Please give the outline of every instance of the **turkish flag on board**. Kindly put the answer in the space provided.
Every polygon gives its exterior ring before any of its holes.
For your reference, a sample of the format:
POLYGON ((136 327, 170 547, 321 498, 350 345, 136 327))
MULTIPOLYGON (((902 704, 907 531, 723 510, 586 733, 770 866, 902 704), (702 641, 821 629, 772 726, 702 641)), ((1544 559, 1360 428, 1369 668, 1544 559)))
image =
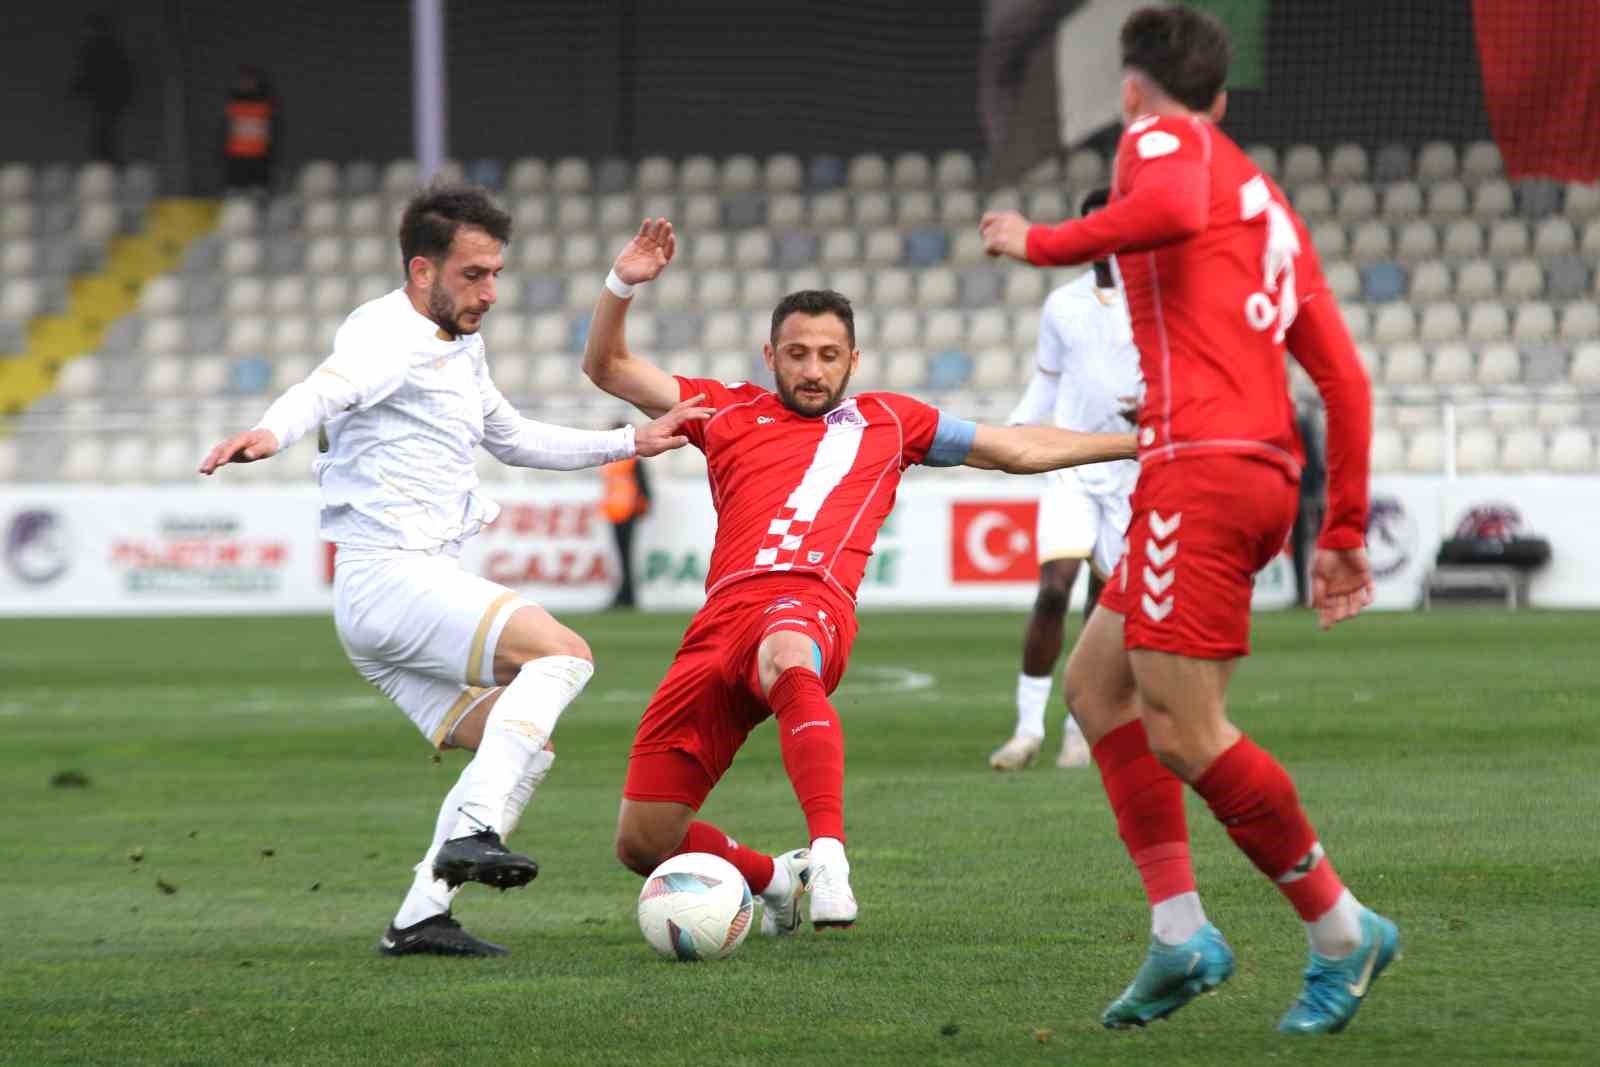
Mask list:
POLYGON ((1540 176, 1570 181, 1600 181, 1600 4, 1589 0, 1474 0, 1473 11, 1485 101, 1493 133, 1509 176, 1516 177, 1540 176))
POLYGON ((979 502, 953 502, 951 516, 951 578, 953 583, 1000 583, 1037 581, 1039 574, 1035 537, 1038 509, 1037 501, 983 501, 979 502))

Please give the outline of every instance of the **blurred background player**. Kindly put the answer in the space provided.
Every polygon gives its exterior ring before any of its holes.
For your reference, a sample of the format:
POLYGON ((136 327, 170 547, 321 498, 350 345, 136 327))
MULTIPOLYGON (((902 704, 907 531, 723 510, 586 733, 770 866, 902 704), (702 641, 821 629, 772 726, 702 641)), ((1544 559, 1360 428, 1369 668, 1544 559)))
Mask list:
POLYGON ((1329 508, 1313 564, 1313 601, 1324 627, 1353 616, 1372 600, 1373 582, 1364 547, 1371 426, 1371 390, 1305 227, 1280 191, 1220 129, 1229 57, 1227 35, 1209 15, 1175 6, 1140 9, 1121 30, 1123 138, 1118 148, 1113 200, 1103 212, 1055 226, 1031 226, 1018 213, 987 214, 979 225, 988 251, 1040 265, 1079 263, 1117 254, 1147 387, 1139 418, 1140 465, 1126 554, 1068 662, 1067 697, 1092 745, 1122 836, 1153 904, 1153 936, 1145 964, 1102 1017, 1108 1028, 1142 1024, 1171 1013, 1233 973, 1233 953, 1201 906, 1189 857, 1182 782, 1202 796, 1237 846, 1282 891, 1306 924, 1311 954, 1303 991, 1278 1024, 1285 1033, 1318 1033, 1342 1030, 1400 947, 1396 925, 1360 904, 1335 873, 1283 767, 1229 721, 1224 697, 1236 660, 1248 653, 1252 577, 1280 552, 1295 520, 1302 453, 1286 382, 1285 347, 1312 377, 1327 409, 1329 508))
POLYGON ((315 466, 323 497, 322 534, 337 546, 334 586, 336 631, 356 670, 401 708, 436 746, 476 752, 441 805, 431 845, 416 869, 413 886, 378 946, 384 954, 501 955, 507 950, 466 933, 449 913, 454 894, 465 880, 510 889, 535 878, 538 864, 503 845, 555 757, 548 743, 561 714, 594 674, 587 642, 516 592, 464 571, 457 562, 463 542, 496 518, 499 506, 479 494, 474 455, 479 444, 505 464, 543 469, 575 469, 681 447, 684 420, 705 416, 685 403, 639 430, 583 431, 526 420, 500 394, 488 372, 480 326, 493 305, 512 219, 476 187, 434 186, 409 201, 399 231, 406 285, 353 311, 336 334, 333 355, 271 405, 256 428, 223 441, 204 458, 200 472, 266 459, 322 426, 327 444, 315 466))
POLYGON ((272 171, 281 125, 278 103, 264 74, 258 67, 242 65, 226 106, 223 147, 225 184, 231 190, 265 192, 271 183, 272 171))
POLYGON ((618 257, 597 304, 585 351, 584 370, 600 388, 650 413, 667 411, 687 397, 703 398, 716 413, 708 420, 684 425, 684 433, 705 453, 718 523, 703 604, 636 732, 620 809, 616 844, 619 860, 642 876, 678 852, 706 851, 732 862, 764 901, 762 931, 784 934, 798 927, 801 896, 809 894, 813 927, 849 927, 859 914, 844 848, 842 726, 828 696, 843 678, 856 629, 854 597, 903 472, 912 464, 974 467, 1026 474, 1132 456, 1132 434, 1078 434, 1047 427, 988 427, 957 419, 910 397, 891 393, 845 394, 858 361, 852 305, 837 292, 794 292, 777 304, 763 356, 775 379, 776 394, 752 384, 676 377, 628 351, 623 327, 634 286, 656 279, 674 256, 675 240, 670 222, 649 219, 618 257), (806 817, 811 845, 775 858, 746 847, 695 815, 753 728, 768 717, 776 718, 784 766, 806 817))
MULTIPOLYGON (((1103 583, 1121 557, 1138 465, 1130 460, 1050 472, 1040 499, 1036 538, 1040 572, 1039 589, 1026 632, 1016 694, 1017 719, 1013 736, 989 756, 990 767, 1004 772, 1031 765, 1042 745, 1053 674, 1064 642, 1064 622, 1070 595, 1082 561, 1088 560, 1090 570, 1084 618, 1093 610, 1103 583)), ((1009 419, 1011 424, 1049 424, 1080 432, 1125 432, 1131 429, 1140 389, 1138 358, 1126 309, 1109 260, 1095 260, 1092 271, 1055 290, 1044 303, 1034 370, 1023 397, 1009 419)), ((1089 747, 1069 707, 1057 767, 1086 767, 1090 761, 1089 747)), ((1098 189, 1085 196, 1080 212, 1085 215, 1106 205, 1110 190, 1098 189)))
POLYGON ((649 483, 644 468, 634 456, 603 465, 600 469, 602 484, 601 510, 612 530, 619 561, 620 577, 618 589, 611 605, 613 609, 634 607, 636 602, 632 548, 636 526, 639 520, 649 512, 651 503, 649 483))

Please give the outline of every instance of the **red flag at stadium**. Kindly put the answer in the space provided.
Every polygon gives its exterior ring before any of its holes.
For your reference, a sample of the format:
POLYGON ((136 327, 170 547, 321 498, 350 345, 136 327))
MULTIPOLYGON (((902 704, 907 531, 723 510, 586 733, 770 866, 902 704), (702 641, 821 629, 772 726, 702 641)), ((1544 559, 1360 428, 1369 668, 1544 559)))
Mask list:
POLYGON ((1567 0, 1474 0, 1474 16, 1486 109, 1510 177, 1540 176, 1572 181, 1600 180, 1600 67, 1594 60, 1600 53, 1600 4, 1567 0))

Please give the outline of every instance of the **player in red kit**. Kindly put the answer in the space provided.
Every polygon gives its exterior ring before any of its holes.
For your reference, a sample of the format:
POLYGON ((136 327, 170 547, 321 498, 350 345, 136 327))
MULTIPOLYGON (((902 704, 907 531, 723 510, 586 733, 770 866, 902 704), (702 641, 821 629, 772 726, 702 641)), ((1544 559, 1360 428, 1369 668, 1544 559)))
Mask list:
POLYGON ((1284 769, 1229 721, 1224 697, 1232 669, 1248 649, 1251 578, 1280 551, 1294 521, 1301 454, 1286 383, 1285 348, 1312 376, 1328 410, 1329 508, 1313 565, 1313 599, 1324 628, 1358 613, 1372 598, 1372 579, 1364 548, 1370 428, 1370 389, 1306 231, 1279 188, 1216 126, 1224 111, 1228 47, 1221 25, 1205 14, 1177 6, 1135 11, 1121 28, 1123 136, 1118 149, 1112 203, 1103 211, 1055 226, 1033 225, 1015 213, 986 215, 980 226, 988 251, 1039 265, 1080 263, 1117 255, 1147 388, 1139 415, 1140 464, 1126 551, 1068 665, 1067 698, 1090 743, 1125 844, 1140 873, 1153 911, 1151 949, 1133 982, 1102 1016, 1107 1027, 1137 1026, 1170 1013, 1232 975, 1233 954, 1201 906, 1190 861, 1181 787, 1185 782, 1204 799, 1238 847, 1285 894, 1307 926, 1311 957, 1302 994, 1278 1024, 1287 1033, 1318 1033, 1342 1030, 1400 947, 1395 925, 1359 903, 1336 875, 1284 769))
POLYGON ((840 720, 828 697, 844 674, 857 627, 853 603, 878 531, 892 508, 900 477, 911 464, 970 466, 1026 474, 1133 455, 1132 434, 1082 434, 1045 427, 990 428, 952 417, 912 398, 890 393, 846 394, 857 360, 852 305, 837 292, 805 291, 789 295, 775 309, 764 357, 775 378, 776 394, 755 385, 675 377, 627 350, 623 326, 633 287, 656 278, 672 258, 676 241, 669 222, 648 219, 618 258, 598 302, 587 343, 583 369, 600 388, 647 411, 669 409, 689 396, 715 411, 708 420, 683 427, 689 441, 704 452, 718 525, 707 581, 707 597, 638 726, 623 792, 616 845, 620 861, 642 875, 678 852, 708 851, 732 862, 764 901, 762 931, 781 935, 798 927, 801 896, 809 895, 814 927, 850 926, 858 916, 843 845, 844 744, 840 720), (776 719, 784 765, 807 821, 811 846, 775 858, 743 846, 694 815, 731 763, 751 729, 770 716, 776 719))

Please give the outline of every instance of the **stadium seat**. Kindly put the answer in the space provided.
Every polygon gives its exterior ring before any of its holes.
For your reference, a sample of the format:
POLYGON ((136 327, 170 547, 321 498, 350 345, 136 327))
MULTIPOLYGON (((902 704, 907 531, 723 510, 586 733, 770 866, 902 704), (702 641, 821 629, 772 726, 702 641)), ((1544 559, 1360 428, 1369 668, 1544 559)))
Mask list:
POLYGON ((1414 311, 1408 303, 1394 302, 1381 305, 1378 309, 1373 323, 1372 334, 1374 340, 1381 344, 1390 344, 1409 340, 1416 335, 1416 317, 1414 311))
POLYGON ((882 190, 873 190, 857 194, 853 199, 853 221, 856 226, 861 228, 885 226, 894 221, 893 200, 889 192, 882 190))
POLYGON ((889 266, 900 262, 904 255, 904 243, 899 232, 891 228, 884 227, 868 231, 862 250, 862 257, 868 263, 877 266, 889 266))
POLYGON ((267 286, 263 278, 255 276, 245 276, 231 279, 227 284, 224 308, 230 315, 239 316, 260 314, 266 307, 267 286))
POLYGON ((1376 216, 1378 204, 1375 189, 1365 182, 1352 182, 1339 187, 1336 196, 1336 215, 1345 224, 1353 224, 1369 220, 1376 216))
POLYGON ((805 167, 798 155, 786 153, 779 153, 768 158, 763 168, 763 184, 769 193, 797 193, 804 189, 805 182, 805 167))
POLYGON ((261 241, 255 238, 235 238, 228 241, 223 250, 221 267, 229 274, 254 273, 261 269, 264 257, 261 241))
POLYGON ((0 319, 24 321, 41 312, 44 304, 43 294, 38 283, 30 278, 11 278, 0 283, 0 319))
POLYGON ((1370 344, 1363 343, 1356 345, 1357 356, 1370 381, 1376 381, 1380 379, 1381 358, 1376 348, 1370 344))
POLYGON ((1293 187, 1321 180, 1323 172, 1323 162, 1320 150, 1313 145, 1299 144, 1290 147, 1283 158, 1281 181, 1285 186, 1293 187))
POLYGON ((1535 419, 1537 425, 1548 430, 1576 424, 1581 420, 1582 410, 1579 394, 1574 386, 1564 384, 1546 388, 1539 396, 1535 419))
POLYGON ((960 289, 956 274, 949 269, 940 267, 928 269, 917 273, 915 284, 915 303, 925 310, 933 310, 956 307, 960 300, 960 289))
POLYGON ((921 317, 909 309, 899 308, 886 311, 882 316, 882 325, 877 337, 881 346, 887 349, 902 349, 917 345, 921 339, 921 317))
POLYGON ((1012 326, 1011 341, 1014 346, 1032 352, 1037 344, 1041 314, 1038 309, 1019 309, 1012 316, 1012 326))
POLYGON ((1530 259, 1519 259, 1508 264, 1501 281, 1501 294, 1509 300, 1518 301, 1536 299, 1542 295, 1545 287, 1544 273, 1538 263, 1530 259))
POLYGON ((889 183, 889 165, 881 155, 869 153, 855 156, 849 161, 846 178, 849 188, 858 191, 884 188, 889 183))
POLYGON ((1499 442, 1493 431, 1483 428, 1470 428, 1458 433, 1455 454, 1456 469, 1463 473, 1476 473, 1495 469, 1499 451, 1499 442))
POLYGON ((839 157, 827 155, 813 157, 808 166, 808 184, 811 189, 818 191, 832 190, 841 187, 845 181, 845 164, 839 157))
POLYGON ((736 154, 728 157, 722 163, 719 179, 721 189, 726 193, 736 193, 749 191, 758 188, 762 181, 762 172, 760 164, 753 156, 746 154, 736 154))
POLYGON ((941 190, 968 189, 976 183, 976 167, 970 153, 952 150, 941 153, 935 166, 934 183, 941 190))
POLYGON ((1263 174, 1274 178, 1278 176, 1280 166, 1278 152, 1273 146, 1264 144, 1253 144, 1248 147, 1246 155, 1263 174))
MULTIPOLYGON (((1423 383, 1427 376, 1427 361, 1422 347, 1414 343, 1406 342, 1393 345, 1388 349, 1384 359, 1384 381, 1386 385, 1414 385, 1423 383)), ((1378 337, 1380 342, 1385 339, 1378 337)))
POLYGON ((1067 158, 1065 168, 1065 178, 1068 183, 1077 189, 1087 189, 1104 185, 1109 178, 1106 160, 1100 153, 1091 149, 1079 149, 1072 152, 1067 158))
POLYGON ((1444 257, 1458 260, 1478 257, 1482 254, 1484 241, 1482 228, 1474 220, 1462 218, 1450 222, 1445 229, 1442 250, 1444 257))
POLYGON ((813 227, 818 228, 839 227, 849 225, 852 201, 849 194, 841 190, 833 190, 815 195, 811 199, 810 222, 813 227))
POLYGON ((1514 199, 1510 185, 1502 180, 1495 179, 1480 184, 1475 190, 1472 197, 1472 214, 1482 222, 1489 223, 1511 216, 1514 205, 1514 199))
POLYGON ((1327 165, 1327 173, 1330 180, 1339 181, 1363 181, 1367 179, 1369 168, 1368 153, 1362 145, 1351 143, 1338 144, 1328 158, 1327 165))
MULTIPOLYGON (((819 244, 816 236, 806 231, 793 230, 780 233, 777 247, 776 266, 783 269, 795 270, 812 264, 817 258, 819 244)), ((807 286, 790 286, 792 290, 807 286)))
POLYGON ((1501 343, 1486 346, 1480 354, 1476 379, 1480 385, 1493 386, 1511 384, 1521 380, 1521 357, 1516 348, 1508 344, 1501 343))
POLYGON ((1077 214, 1068 204, 1066 197, 1062 191, 1057 189, 1036 190, 1028 194, 1025 201, 1026 207, 1023 214, 1030 219, 1046 223, 1057 222, 1077 214))
POLYGON ((907 152, 899 155, 894 160, 891 179, 894 187, 901 190, 915 190, 928 189, 933 184, 933 168, 927 156, 917 152, 907 152))
POLYGON ((1326 259, 1338 259, 1345 256, 1347 248, 1346 234, 1342 225, 1333 221, 1324 221, 1311 228, 1312 241, 1320 256, 1326 259))
POLYGON ((1514 191, 1517 213, 1526 219, 1539 219, 1558 214, 1562 209, 1563 186, 1560 182, 1544 178, 1523 179, 1516 183, 1514 191))
POLYGON ((910 349, 885 339, 882 343, 887 352, 878 358, 883 362, 881 380, 888 388, 901 391, 922 389, 927 376, 927 357, 919 350, 910 349))
MULTIPOLYGON (((913 229, 906 234, 903 248, 905 260, 909 265, 916 267, 930 267, 944 263, 950 256, 949 240, 945 230, 935 226, 926 226, 913 229)), ((976 236, 976 232, 974 228, 971 232, 976 236)))
POLYGON ((1350 258, 1359 263, 1368 263, 1380 260, 1386 260, 1392 257, 1392 241, 1389 227, 1379 221, 1370 221, 1357 226, 1351 239, 1350 250, 1350 258))
POLYGON ((547 163, 541 158, 524 157, 515 161, 511 167, 506 185, 508 192, 520 195, 545 192, 549 184, 549 171, 547 163))
POLYGON ((1431 219, 1442 222, 1461 217, 1467 214, 1470 206, 1470 200, 1465 186, 1456 181, 1444 181, 1432 186, 1428 191, 1426 197, 1426 213, 1431 219))
POLYGON ((1017 380, 1017 359, 1008 347, 990 347, 980 351, 974 362, 970 384, 977 389, 993 389, 1013 386, 1017 380))
POLYGON ((1061 160, 1053 155, 1041 159, 1025 171, 1019 182, 1020 185, 1029 188, 1058 188, 1064 183, 1061 160))
POLYGON ((0 163, 0 202, 30 199, 32 194, 33 178, 33 169, 30 164, 23 162, 0 163))
POLYGON ((1466 337, 1468 341, 1479 343, 1504 340, 1510 334, 1510 318, 1504 306, 1496 302, 1483 301, 1472 306, 1468 315, 1466 337))
MULTIPOLYGON (((99 391, 101 383, 101 361, 99 356, 91 355, 67 361, 61 368, 56 379, 56 391, 64 398, 75 399, 93 396, 99 391)), ((0 483, 5 480, 0 476, 0 483)))
POLYGON ((1391 184, 1385 188, 1382 199, 1382 210, 1384 217, 1392 221, 1401 222, 1415 218, 1423 212, 1423 197, 1420 189, 1414 182, 1400 182, 1391 184))
POLYGON ((223 204, 217 220, 216 231, 229 236, 249 236, 255 234, 259 226, 259 213, 257 202, 251 197, 229 197, 223 204))
POLYGON ((1401 470, 1405 465, 1405 450, 1399 433, 1393 429, 1385 427, 1375 429, 1372 436, 1370 458, 1372 470, 1378 473, 1386 473, 1401 470))
POLYGON ((1574 342, 1588 341, 1600 335, 1600 306, 1592 302, 1576 302, 1567 305, 1561 315, 1560 337, 1563 341, 1574 342))
POLYGON ((1533 428, 1514 429, 1504 437, 1501 446, 1498 465, 1500 470, 1516 473, 1538 470, 1546 468, 1546 444, 1544 434, 1533 428))
POLYGON ((829 231, 823 236, 818 256, 819 261, 825 266, 836 268, 856 264, 861 259, 861 251, 859 235, 855 230, 848 228, 837 228, 829 231))
POLYGON ((1548 264, 1548 272, 1545 283, 1545 295, 1555 300, 1570 300, 1580 297, 1587 291, 1589 284, 1589 268, 1584 258, 1576 253, 1553 257, 1548 264))
POLYGON ((973 373, 973 360, 967 353, 956 348, 945 348, 935 353, 926 363, 926 384, 929 389, 945 392, 960 388, 968 383, 973 373))
POLYGON ((976 351, 1005 346, 1010 340, 1012 334, 1011 316, 1001 309, 991 307, 972 312, 968 321, 966 341, 967 346, 976 351))
POLYGON ((883 310, 917 303, 915 292, 918 279, 908 271, 896 267, 867 273, 861 271, 858 278, 841 278, 840 272, 835 272, 829 286, 837 289, 842 282, 858 287, 853 289, 838 289, 852 300, 883 310))
POLYGON ((263 358, 257 357, 248 357, 228 364, 225 391, 230 394, 241 396, 255 396, 266 392, 271 384, 273 363, 263 358))
POLYGON ((1400 229, 1395 253, 1401 262, 1411 264, 1435 258, 1439 255, 1439 249, 1437 231, 1432 223, 1415 219, 1404 224, 1400 229))
POLYGON ((1408 471, 1419 473, 1437 473, 1442 470, 1444 463, 1444 445, 1442 433, 1434 429, 1423 429, 1411 434, 1406 450, 1405 467, 1408 471))
POLYGON ((1468 145, 1461 159, 1461 169, 1464 176, 1471 180, 1478 181, 1499 177, 1504 171, 1499 147, 1493 141, 1477 141, 1468 145))
POLYGON ((1530 243, 1528 226, 1524 222, 1508 219, 1503 219, 1492 224, 1490 228, 1487 249, 1491 259, 1506 260, 1527 255, 1530 243))
POLYGON ((1363 299, 1375 303, 1383 303, 1397 300, 1404 294, 1406 286, 1406 272, 1398 264, 1386 262, 1368 264, 1360 272, 1363 299))
POLYGON ((1568 374, 1569 381, 1575 386, 1591 390, 1600 389, 1600 342, 1588 342, 1577 346, 1574 351, 1568 374))
POLYGON ((1471 260, 1461 266, 1457 273, 1455 281, 1455 294, 1457 298, 1466 301, 1472 301, 1496 297, 1499 291, 1499 282, 1495 267, 1486 260, 1471 260))
POLYGON ((1454 303, 1439 302, 1427 305, 1423 310, 1418 329, 1418 337, 1424 344, 1435 345, 1454 341, 1461 337, 1464 331, 1464 326, 1460 308, 1454 303))
MULTIPOLYGON (((384 165, 380 189, 391 197, 405 196, 416 190, 423 183, 418 165, 414 159, 395 159, 384 165)), ((330 191, 328 195, 336 195, 334 191, 330 191)))
MULTIPOLYGON (((1047 297, 1044 279, 1039 271, 1006 271, 1005 276, 1004 303, 1013 306, 1037 306, 1047 297)), ((1340 268, 1353 277, 1354 269, 1347 264, 1337 263, 1329 271, 1331 287, 1336 276, 1341 282, 1346 280, 1345 275, 1340 273, 1340 268)), ((1338 287, 1334 286, 1335 294, 1342 298, 1350 294, 1340 293, 1338 287)))
MULTIPOLYGON (((1564 472, 1589 471, 1596 464, 1594 438, 1588 429, 1578 426, 1567 426, 1556 430, 1552 435, 1547 460, 1549 467, 1554 470, 1564 472)), ((4 474, 0 471, 0 480, 4 480, 4 474)))
POLYGON ((1384 183, 1410 179, 1413 175, 1412 153, 1408 146, 1401 144, 1390 144, 1382 147, 1378 152, 1374 162, 1372 178, 1375 182, 1384 183))
POLYGON ((904 192, 899 195, 896 216, 896 221, 903 227, 912 226, 919 227, 933 225, 938 219, 933 192, 924 189, 904 192))
POLYGON ((954 228, 964 228, 974 225, 980 216, 980 209, 977 194, 969 189, 959 189, 944 192, 940 199, 939 219, 942 224, 954 228))
POLYGON ((1533 245, 1535 254, 1542 257, 1552 257, 1574 252, 1577 247, 1577 233, 1571 222, 1565 218, 1557 216, 1544 219, 1536 226, 1533 245))
POLYGON ((1317 222, 1334 214, 1334 200, 1332 191, 1327 185, 1320 183, 1308 183, 1297 188, 1291 198, 1294 209, 1310 224, 1317 222))
MULTIPOLYGON (((1473 380, 1473 358, 1470 350, 1463 345, 1451 343, 1441 345, 1434 350, 1430 368, 1430 378, 1434 384, 1442 386, 1454 386, 1466 384, 1473 380)), ((1454 305, 1448 305, 1452 311, 1456 310, 1454 305)))
POLYGON ((744 269, 766 268, 773 263, 775 249, 771 234, 765 230, 748 230, 739 234, 734 244, 733 253, 733 260, 735 264, 744 269))
POLYGON ((1364 305, 1352 302, 1341 305, 1340 309, 1348 329, 1354 339, 1359 341, 1365 339, 1369 336, 1371 328, 1370 313, 1364 305))
POLYGON ((306 163, 301 169, 298 181, 298 189, 301 196, 306 199, 323 199, 335 197, 339 189, 339 173, 337 165, 330 161, 319 160, 306 163))
POLYGON ((1435 181, 1456 178, 1458 170, 1458 158, 1456 148, 1448 142, 1434 141, 1424 145, 1416 160, 1416 171, 1418 178, 1424 181, 1435 181))
POLYGON ((924 312, 921 342, 930 349, 942 349, 954 347, 964 343, 966 336, 965 325, 962 314, 958 311, 942 308, 924 312))
POLYGON ((731 308, 739 304, 739 278, 731 271, 719 269, 702 271, 699 276, 695 304, 701 308, 715 310, 731 308))
POLYGON ((960 272, 960 301, 963 306, 969 308, 984 308, 999 304, 1004 284, 1004 272, 989 266, 985 265, 965 268, 960 272))
POLYGON ((1517 309, 1513 320, 1512 337, 1516 342, 1523 344, 1546 341, 1554 337, 1556 333, 1556 318, 1554 310, 1549 304, 1542 302, 1528 302, 1520 305, 1517 309))
POLYGON ((590 165, 587 160, 576 157, 564 157, 559 159, 551 170, 549 182, 552 191, 558 194, 590 194, 593 184, 593 178, 590 165))
POLYGON ((186 345, 186 331, 183 319, 170 315, 160 315, 149 318, 140 341, 140 350, 147 355, 158 356, 178 354, 186 345))
MULTIPOLYGON (((1414 301, 1422 302, 1435 301, 1450 295, 1452 291, 1452 280, 1449 270, 1443 263, 1436 260, 1430 260, 1418 264, 1410 273, 1409 297, 1414 301)), ((1336 294, 1344 296, 1333 283, 1333 266, 1328 271, 1329 282, 1336 294)))

